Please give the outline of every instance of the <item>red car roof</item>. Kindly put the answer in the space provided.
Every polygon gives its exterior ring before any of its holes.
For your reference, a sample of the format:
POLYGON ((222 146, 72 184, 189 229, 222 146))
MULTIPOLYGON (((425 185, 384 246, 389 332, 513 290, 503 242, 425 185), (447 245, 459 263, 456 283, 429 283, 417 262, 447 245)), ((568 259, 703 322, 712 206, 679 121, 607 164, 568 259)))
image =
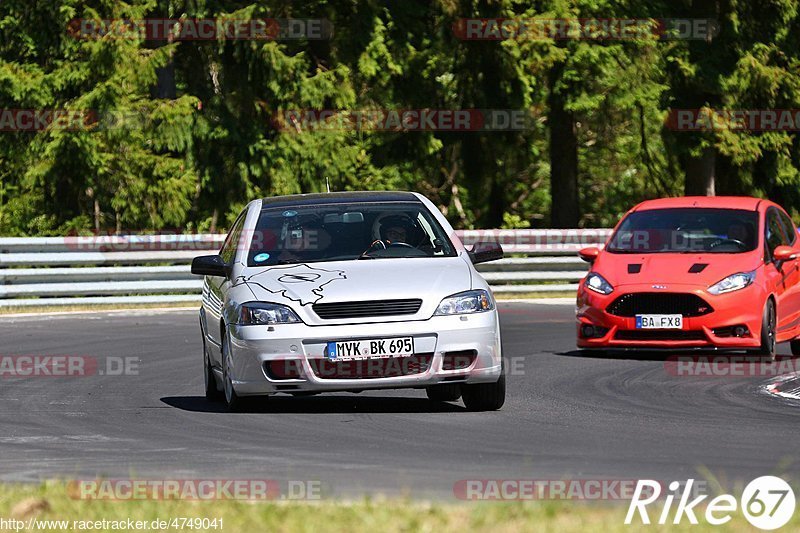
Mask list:
POLYGON ((638 211, 652 209, 675 208, 689 208, 693 207, 702 208, 719 208, 752 210, 756 210, 759 203, 766 200, 750 197, 726 196, 689 196, 687 197, 678 197, 664 198, 644 201, 635 207, 633 211, 638 211))

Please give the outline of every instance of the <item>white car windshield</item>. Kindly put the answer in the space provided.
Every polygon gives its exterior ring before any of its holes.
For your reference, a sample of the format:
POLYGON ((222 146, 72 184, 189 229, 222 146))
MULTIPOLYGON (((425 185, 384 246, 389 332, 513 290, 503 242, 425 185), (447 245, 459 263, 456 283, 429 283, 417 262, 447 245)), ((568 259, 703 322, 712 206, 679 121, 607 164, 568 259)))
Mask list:
POLYGON ((268 207, 262 210, 251 240, 247 261, 249 266, 265 266, 279 264, 393 258, 446 257, 455 255, 455 249, 441 226, 420 202, 360 202, 305 205, 294 207, 268 207))

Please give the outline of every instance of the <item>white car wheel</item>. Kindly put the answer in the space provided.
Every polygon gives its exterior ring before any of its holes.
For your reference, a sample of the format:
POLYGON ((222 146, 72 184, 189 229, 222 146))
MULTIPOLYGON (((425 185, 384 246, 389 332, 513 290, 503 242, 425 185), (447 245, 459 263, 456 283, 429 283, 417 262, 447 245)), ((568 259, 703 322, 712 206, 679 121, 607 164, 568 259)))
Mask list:
POLYGON ((225 401, 229 411, 236 412, 242 410, 244 401, 237 394, 233 386, 231 374, 233 364, 230 352, 229 340, 225 334, 222 343, 223 367, 223 376, 225 401))

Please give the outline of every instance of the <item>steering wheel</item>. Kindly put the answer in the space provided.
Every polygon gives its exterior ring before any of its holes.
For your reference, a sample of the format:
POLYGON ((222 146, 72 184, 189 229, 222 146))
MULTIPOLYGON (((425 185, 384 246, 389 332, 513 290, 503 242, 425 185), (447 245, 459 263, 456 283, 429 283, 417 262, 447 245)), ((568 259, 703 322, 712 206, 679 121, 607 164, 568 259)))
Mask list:
MULTIPOLYGON (((392 242, 387 246, 390 247, 405 247, 415 249, 416 247, 410 244, 402 242, 392 242)), ((384 241, 379 241, 382 242, 384 241)))
POLYGON ((372 251, 378 249, 378 243, 385 251, 387 248, 386 244, 382 240, 378 239, 371 243, 369 247, 358 257, 361 258, 371 258, 370 253, 372 251))
POLYGON ((743 242, 737 239, 727 238, 720 238, 710 244, 710 248, 712 249, 718 246, 729 243, 733 243, 738 247, 743 250, 747 249, 747 245, 743 242))

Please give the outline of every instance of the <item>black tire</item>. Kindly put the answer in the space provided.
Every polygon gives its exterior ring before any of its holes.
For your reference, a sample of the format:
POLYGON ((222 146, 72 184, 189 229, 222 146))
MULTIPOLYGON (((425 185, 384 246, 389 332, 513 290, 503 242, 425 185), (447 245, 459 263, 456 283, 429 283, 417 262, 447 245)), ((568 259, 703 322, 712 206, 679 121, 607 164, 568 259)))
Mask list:
POLYGON ((461 398, 462 393, 461 390, 461 386, 457 384, 443 384, 441 385, 437 385, 426 387, 426 393, 429 400, 437 402, 447 402, 456 401, 461 398))
POLYGON ((222 400, 223 396, 222 391, 218 388, 218 384, 210 363, 210 359, 208 353, 205 331, 203 327, 203 321, 201 317, 200 322, 200 327, 203 350, 204 379, 205 393, 206 399, 210 401, 217 401, 222 400))
POLYGON ((229 342, 226 335, 222 337, 222 355, 223 379, 224 399, 229 412, 242 412, 245 408, 245 401, 238 395, 233 387, 229 373, 230 357, 230 353, 229 342))
POLYGON ((209 361, 207 353, 204 356, 204 365, 205 369, 204 373, 205 391, 205 397, 210 401, 220 401, 224 398, 223 392, 218 389, 216 378, 209 361))
POLYGON ((495 383, 468 384, 462 385, 462 393, 464 404, 469 411, 491 411, 500 409, 503 405, 505 401, 506 389, 506 375, 505 377, 504 367, 500 377, 495 383))
POLYGON ((769 298, 762 314, 761 339, 760 353, 767 361, 775 361, 777 352, 776 333, 777 315, 774 301, 769 298))

